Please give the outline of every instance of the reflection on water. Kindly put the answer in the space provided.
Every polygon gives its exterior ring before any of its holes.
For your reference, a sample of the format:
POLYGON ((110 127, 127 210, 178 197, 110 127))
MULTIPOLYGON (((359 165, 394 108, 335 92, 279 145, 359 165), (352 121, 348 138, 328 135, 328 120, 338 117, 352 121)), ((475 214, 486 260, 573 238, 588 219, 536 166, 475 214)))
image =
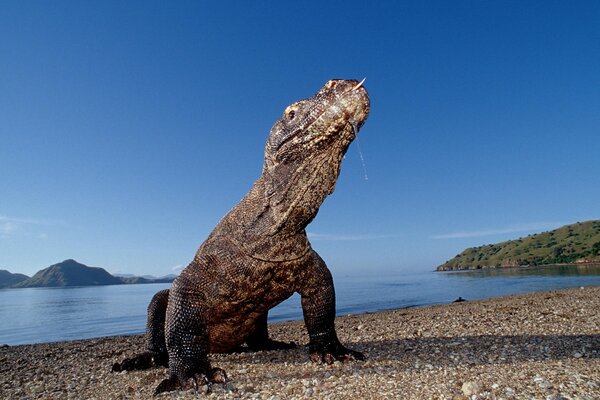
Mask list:
POLYGON ((474 270, 446 272, 449 277, 455 277, 459 278, 468 276, 481 278, 494 277, 511 277, 534 276, 596 276, 600 275, 600 264, 589 264, 587 265, 556 265, 541 267, 522 267, 499 269, 488 269, 474 270))
POLYGON ((51 288, 0 289, 0 320, 4 321, 0 329, 0 344, 15 344, 45 342, 125 334, 142 333, 145 329, 145 310, 149 301, 155 292, 169 286, 169 284, 151 284, 147 285, 127 285, 51 288))
MULTIPOLYGON (((145 332, 146 307, 156 291, 168 288, 170 284, 149 284, 145 285, 127 285, 57 288, 0 289, 0 344, 18 344, 70 340, 114 335, 137 334, 145 332)), ((400 272, 393 274, 370 274, 366 276, 339 276, 335 274, 337 314, 342 315, 451 302, 459 297, 471 300, 520 293, 584 286, 600 286, 600 265, 590 266, 563 266, 480 270, 457 272, 400 272)), ((269 318, 270 322, 303 318, 299 295, 295 295, 270 311, 269 318)))

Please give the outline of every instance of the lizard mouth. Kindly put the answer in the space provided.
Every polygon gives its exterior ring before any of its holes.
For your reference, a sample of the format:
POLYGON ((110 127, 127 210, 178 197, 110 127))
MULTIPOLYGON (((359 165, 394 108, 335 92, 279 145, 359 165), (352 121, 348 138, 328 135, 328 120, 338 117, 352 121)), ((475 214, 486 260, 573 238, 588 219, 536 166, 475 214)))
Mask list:
POLYGON ((337 101, 342 109, 342 113, 346 123, 352 127, 353 136, 357 136, 356 135, 368 116, 370 109, 370 103, 368 94, 363 85, 366 79, 365 77, 363 80, 357 83, 357 81, 347 81, 348 83, 354 85, 343 90, 342 93, 337 96, 338 100, 337 101))
POLYGON ((366 90, 363 86, 364 81, 365 83, 366 77, 362 81, 352 88, 351 92, 358 96, 360 105, 358 106, 356 111, 349 120, 355 132, 355 134, 365 121, 369 113, 370 109, 370 104, 369 97, 366 90))

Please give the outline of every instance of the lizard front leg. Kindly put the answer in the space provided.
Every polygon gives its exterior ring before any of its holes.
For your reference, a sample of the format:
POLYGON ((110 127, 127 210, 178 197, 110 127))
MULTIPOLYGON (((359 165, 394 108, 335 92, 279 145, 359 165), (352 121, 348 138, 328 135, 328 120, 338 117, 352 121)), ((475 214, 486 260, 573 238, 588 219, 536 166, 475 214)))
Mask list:
POLYGON ((176 390, 196 389, 207 384, 209 391, 211 383, 226 383, 226 372, 219 368, 211 368, 208 356, 208 329, 205 316, 206 310, 201 295, 194 291, 189 289, 190 283, 181 278, 178 285, 174 284, 170 291, 166 322, 166 346, 168 350, 169 364, 169 377, 161 382, 155 390, 155 394, 176 390))
POLYGON ((337 336, 334 323, 335 315, 335 294, 332 276, 326 265, 319 255, 313 251, 311 263, 305 271, 305 277, 298 291, 300 293, 305 323, 309 336, 309 347, 310 357, 313 362, 323 362, 330 364, 337 360, 341 361, 356 360, 364 360, 364 354, 345 347, 341 344, 337 336))

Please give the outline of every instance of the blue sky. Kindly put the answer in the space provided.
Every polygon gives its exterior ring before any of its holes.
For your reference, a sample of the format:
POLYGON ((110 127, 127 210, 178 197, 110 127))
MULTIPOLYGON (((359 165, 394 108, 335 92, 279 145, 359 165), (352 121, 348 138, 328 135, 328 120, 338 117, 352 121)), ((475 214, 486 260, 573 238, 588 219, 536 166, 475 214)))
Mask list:
POLYGON ((308 230, 313 243, 335 274, 394 272, 433 268, 467 247, 505 240, 583 220, 598 219, 600 158, 600 3, 536 1, 314 2, 156 2, 2 1, 0 9, 0 268, 29 274, 68 257, 115 272, 162 275, 186 265, 219 219, 247 192, 261 171, 264 146, 270 127, 289 103, 310 96, 329 78, 363 79, 371 97, 372 113, 359 135, 368 181, 355 142, 348 151, 335 194, 328 198, 308 230))

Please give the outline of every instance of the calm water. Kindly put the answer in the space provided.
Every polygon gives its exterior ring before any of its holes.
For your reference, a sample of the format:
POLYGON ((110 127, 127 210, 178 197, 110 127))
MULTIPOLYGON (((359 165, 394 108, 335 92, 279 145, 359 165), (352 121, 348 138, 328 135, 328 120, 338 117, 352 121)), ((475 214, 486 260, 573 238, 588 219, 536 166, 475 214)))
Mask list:
MULTIPOLYGON (((152 295, 170 284, 149 284, 61 288, 0 289, 0 343, 10 345, 68 340, 105 336, 143 333, 145 329, 146 307, 152 295)), ((504 295, 582 286, 600 286, 600 266, 572 267, 555 267, 446 273, 416 272, 393 275, 359 276, 334 276, 337 296, 337 313, 342 315, 451 302, 460 296, 470 300, 504 295)), ((299 296, 295 295, 269 312, 270 321, 303 319, 299 296)))

